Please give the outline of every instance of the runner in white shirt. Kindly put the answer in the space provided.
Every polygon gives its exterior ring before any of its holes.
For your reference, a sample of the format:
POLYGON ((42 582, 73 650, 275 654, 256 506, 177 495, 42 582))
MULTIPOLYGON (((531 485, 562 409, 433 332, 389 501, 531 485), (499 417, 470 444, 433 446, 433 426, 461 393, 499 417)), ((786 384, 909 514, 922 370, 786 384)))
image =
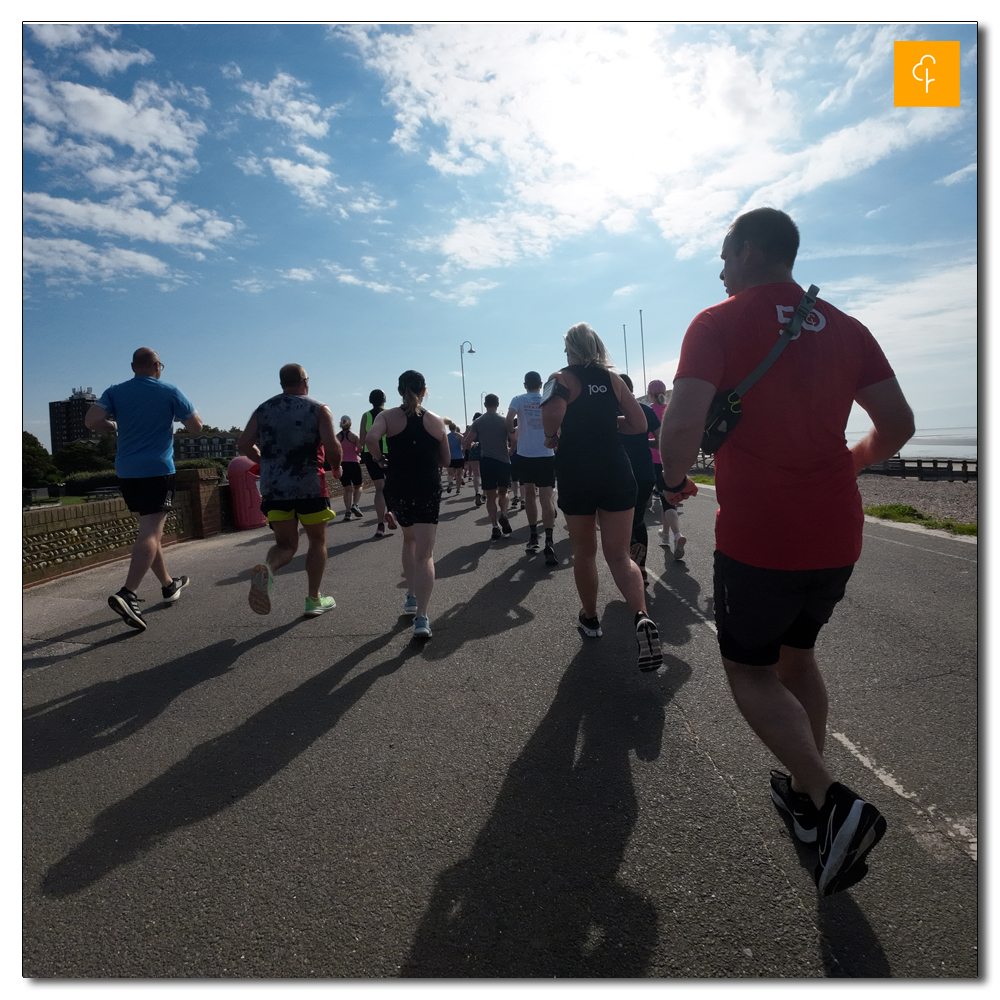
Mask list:
POLYGON ((544 445, 545 434, 542 426, 541 409, 541 375, 535 371, 528 371, 524 379, 525 393, 515 396, 507 408, 506 421, 508 432, 513 433, 516 420, 517 434, 517 464, 519 480, 524 487, 524 502, 530 533, 526 551, 535 552, 539 546, 537 527, 538 515, 537 492, 545 534, 544 556, 547 566, 559 565, 553 546, 553 532, 555 517, 553 497, 555 482, 555 452, 544 445))

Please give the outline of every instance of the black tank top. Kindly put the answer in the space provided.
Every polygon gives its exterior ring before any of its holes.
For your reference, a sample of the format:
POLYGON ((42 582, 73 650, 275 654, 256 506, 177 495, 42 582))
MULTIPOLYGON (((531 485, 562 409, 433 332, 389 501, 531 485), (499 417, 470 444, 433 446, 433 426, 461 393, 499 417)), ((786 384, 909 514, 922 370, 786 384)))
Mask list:
POLYGON ((619 436, 617 418, 622 412, 607 370, 597 366, 569 365, 564 369, 577 377, 581 385, 580 395, 568 405, 561 426, 556 465, 560 467, 583 465, 590 467, 606 467, 609 462, 617 462, 620 456, 627 460, 619 436))
POLYGON ((423 413, 408 416, 406 427, 399 434, 388 436, 390 460, 387 466, 387 489, 391 486, 394 491, 404 490, 408 493, 436 494, 440 489, 439 461, 440 451, 440 442, 423 428, 423 413))

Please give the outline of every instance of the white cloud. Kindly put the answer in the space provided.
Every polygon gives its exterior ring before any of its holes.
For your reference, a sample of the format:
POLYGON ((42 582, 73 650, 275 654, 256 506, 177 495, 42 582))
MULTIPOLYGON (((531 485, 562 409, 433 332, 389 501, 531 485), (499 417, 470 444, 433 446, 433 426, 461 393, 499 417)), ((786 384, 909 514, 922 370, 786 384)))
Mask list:
POLYGON ((354 200, 348 203, 347 207, 353 211, 358 213, 365 214, 373 212, 380 212, 396 206, 396 200, 387 201, 380 196, 366 189, 363 193, 354 198, 354 200))
POLYGON ((431 296, 444 301, 455 301, 460 307, 467 307, 476 305, 480 294, 498 286, 498 282, 480 279, 466 282, 456 288, 455 291, 446 293, 438 290, 431 292, 431 296))
POLYGON ((355 27, 340 30, 357 44, 367 65, 381 75, 398 124, 392 140, 443 174, 479 174, 477 184, 493 181, 502 191, 494 211, 458 217, 447 232, 424 241, 458 267, 485 268, 545 254, 559 241, 600 227, 622 233, 652 216, 683 258, 718 242, 735 212, 766 202, 780 207, 831 182, 850 177, 897 152, 956 127, 955 109, 895 109, 874 119, 849 116, 851 95, 873 77, 893 29, 864 27, 834 45, 835 28, 763 25, 729 28, 684 29, 646 23, 624 24, 422 24, 404 32, 355 27), (815 89, 802 92, 801 77, 808 71, 815 78, 841 80, 826 106, 838 108, 838 125, 826 134, 815 134, 815 89))
POLYGON ((92 202, 86 199, 79 201, 53 197, 44 193, 25 193, 23 197, 24 217, 52 230, 65 228, 93 230, 103 235, 117 235, 160 243, 213 249, 216 242, 232 235, 235 225, 220 218, 213 212, 176 201, 159 214, 131 205, 92 202))
POLYGON ((253 154, 245 157, 240 157, 235 160, 235 164, 244 174, 251 175, 264 175, 266 171, 262 163, 253 154))
POLYGON ((977 174, 977 163, 972 163, 940 179, 935 182, 949 186, 973 177, 977 174))
POLYGON ((117 247, 96 248, 80 241, 69 239, 45 239, 26 237, 23 242, 23 266, 26 273, 41 272, 50 274, 50 284, 60 284, 63 274, 86 283, 96 281, 103 282, 123 277, 139 275, 168 278, 170 270, 164 262, 151 255, 117 247))
POLYGON ((78 57, 98 74, 104 76, 108 76, 112 73, 122 71, 135 63, 144 65, 154 61, 154 55, 143 48, 136 51, 129 51, 117 49, 106 49, 99 46, 94 46, 78 57))
POLYGON ((272 284, 257 278, 252 278, 248 279, 241 279, 233 281, 233 287, 238 291, 253 294, 258 294, 272 287, 272 284))
POLYGON ((303 282, 314 280, 315 276, 314 272, 309 269, 297 268, 293 268, 286 271, 281 271, 277 272, 283 277, 287 279, 303 282))
POLYGON ((323 208, 327 203, 322 191, 333 180, 334 175, 323 167, 297 163, 287 159, 268 157, 267 161, 276 177, 292 189, 301 198, 308 203, 323 208))
POLYGON ((295 149, 296 153, 301 159, 308 160, 316 165, 324 166, 330 162, 330 157, 325 153, 315 150, 304 144, 296 144, 295 149))
POLYGON ((307 93, 297 94, 305 89, 305 84, 286 73, 280 71, 266 87, 254 81, 250 81, 240 84, 240 88, 252 98, 246 109, 257 118, 274 120, 286 127, 294 140, 304 137, 321 138, 327 134, 329 127, 328 120, 336 114, 338 106, 323 108, 307 93))
POLYGON ((51 50, 78 47, 89 43, 98 36, 110 40, 117 39, 119 31, 103 25, 69 24, 29 24, 35 40, 51 50))
POLYGON ((639 286, 632 284, 616 289, 613 293, 614 296, 628 296, 634 293, 639 286))
POLYGON ((882 205, 877 208, 871 210, 865 213, 865 218, 871 218, 883 212, 888 206, 886 205, 882 205))

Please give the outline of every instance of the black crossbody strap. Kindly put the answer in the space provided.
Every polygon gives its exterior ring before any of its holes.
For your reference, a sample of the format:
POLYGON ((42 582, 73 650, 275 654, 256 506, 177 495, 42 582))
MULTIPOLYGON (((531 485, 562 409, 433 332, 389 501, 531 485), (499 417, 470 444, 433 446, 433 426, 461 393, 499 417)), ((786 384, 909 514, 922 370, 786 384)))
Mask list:
POLYGON ((804 294, 792 317, 786 324, 774 346, 763 360, 734 390, 737 397, 742 397, 760 378, 771 366, 787 345, 799 332, 804 321, 814 306, 819 290, 817 286, 811 284, 804 294))

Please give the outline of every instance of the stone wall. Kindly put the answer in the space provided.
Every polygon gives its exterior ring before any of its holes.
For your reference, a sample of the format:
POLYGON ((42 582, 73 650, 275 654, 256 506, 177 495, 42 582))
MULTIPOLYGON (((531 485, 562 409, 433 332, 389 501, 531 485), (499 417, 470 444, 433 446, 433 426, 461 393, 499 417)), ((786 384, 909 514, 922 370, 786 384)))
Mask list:
MULTIPOLYGON (((117 499, 67 506, 55 506, 24 512, 22 516, 22 586, 35 584, 126 557, 137 535, 137 517, 127 509, 123 499, 117 499)), ((204 538, 232 528, 227 484, 221 484, 217 473, 210 469, 178 470, 173 509, 167 516, 163 539, 165 545, 192 538, 204 538)), ((338 480, 326 473, 332 506, 343 493, 338 480)), ((363 485, 366 490, 372 484, 364 469, 363 485)))

